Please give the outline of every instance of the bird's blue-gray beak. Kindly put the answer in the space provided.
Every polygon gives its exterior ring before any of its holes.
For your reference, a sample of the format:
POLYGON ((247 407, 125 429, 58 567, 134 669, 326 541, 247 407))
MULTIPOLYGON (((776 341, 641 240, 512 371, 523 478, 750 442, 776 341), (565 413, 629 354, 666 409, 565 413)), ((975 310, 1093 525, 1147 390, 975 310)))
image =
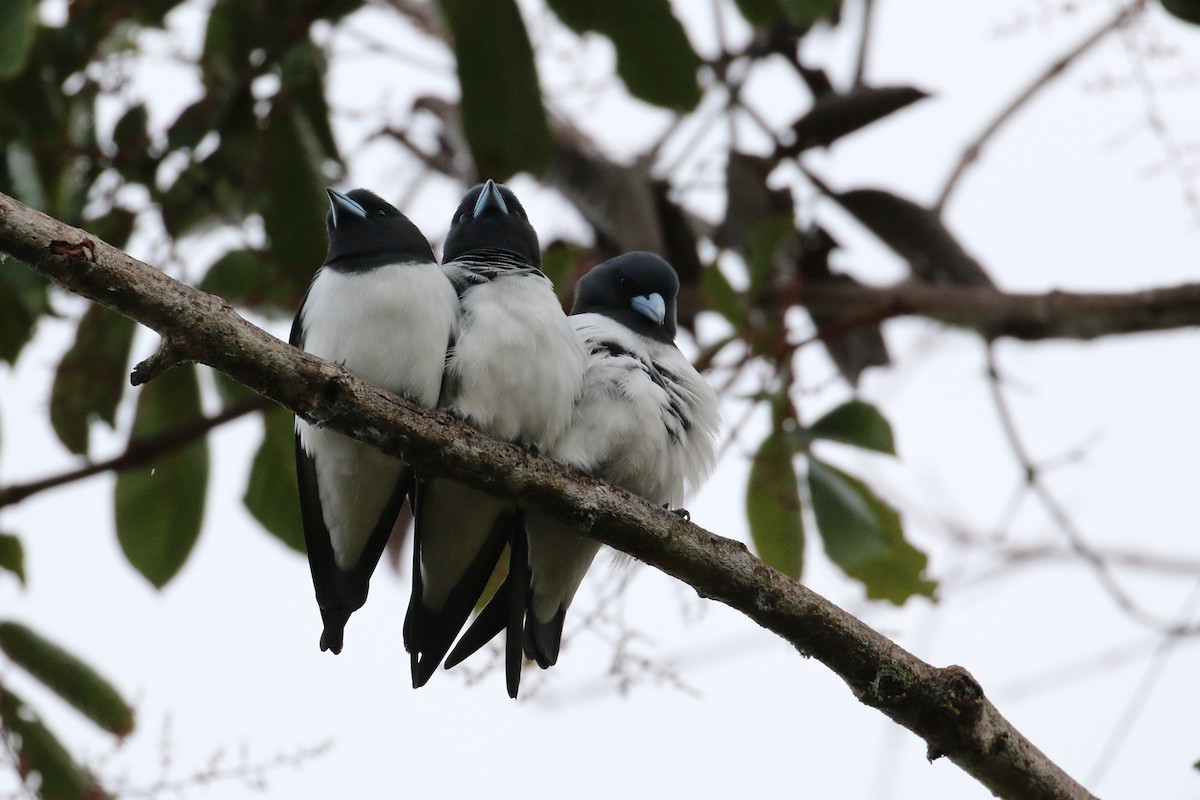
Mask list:
POLYGON ((477 219, 490 209, 494 208, 507 215, 508 209, 498 187, 493 180, 489 179, 485 183, 474 208, 473 215, 477 219))
POLYGON ((329 199, 334 228, 339 224, 339 215, 349 214, 365 219, 367 215, 365 209, 358 203, 344 194, 332 188, 325 188, 329 199))
POLYGON ((664 323, 666 312, 666 304, 662 296, 658 293, 652 293, 648 295, 636 296, 631 299, 631 306, 637 311, 660 325, 664 323))

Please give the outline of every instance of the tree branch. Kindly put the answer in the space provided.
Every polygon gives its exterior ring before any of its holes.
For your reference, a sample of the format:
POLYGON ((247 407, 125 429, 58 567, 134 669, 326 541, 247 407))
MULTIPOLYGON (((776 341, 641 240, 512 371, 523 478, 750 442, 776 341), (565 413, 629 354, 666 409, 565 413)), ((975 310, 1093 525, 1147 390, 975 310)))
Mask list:
POLYGON ((114 457, 31 482, 0 487, 0 508, 18 503, 36 494, 110 471, 117 472, 144 464, 157 457, 187 444, 206 435, 215 428, 247 415, 270 407, 270 402, 265 398, 253 398, 232 406, 211 417, 202 417, 180 427, 146 439, 131 442, 125 451, 114 457))
POLYGON ((1088 340, 1104 336, 1200 326, 1200 283, 1123 293, 1079 293, 1054 290, 1044 294, 1006 293, 990 287, 937 286, 907 283, 883 288, 854 285, 827 284, 793 287, 777 296, 778 302, 799 303, 815 311, 830 311, 871 322, 897 316, 918 315, 975 331, 988 338, 1009 337, 1024 340, 1060 338, 1088 340))
POLYGON ((354 376, 345 369, 292 348, 241 318, 222 300, 182 284, 80 231, 0 194, 0 247, 64 287, 151 327, 171 341, 180 356, 215 367, 313 423, 322 425, 405 459, 423 474, 449 476, 477 488, 542 508, 585 533, 690 584, 701 596, 724 602, 791 643, 801 654, 819 659, 845 680, 856 697, 923 737, 930 758, 947 756, 999 796, 1009 798, 1092 798, 1089 793, 1038 750, 988 702, 977 682, 961 667, 935 668, 910 654, 857 619, 754 557, 741 543, 715 535, 637 497, 512 444, 496 441, 443 413, 421 409, 354 376))

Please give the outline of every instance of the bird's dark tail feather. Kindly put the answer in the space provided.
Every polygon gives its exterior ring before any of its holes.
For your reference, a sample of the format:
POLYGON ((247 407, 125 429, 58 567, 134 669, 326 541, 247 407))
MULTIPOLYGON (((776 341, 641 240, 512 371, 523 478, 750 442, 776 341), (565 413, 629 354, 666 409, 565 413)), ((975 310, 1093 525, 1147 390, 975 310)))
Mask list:
POLYGON ((515 516, 511 530, 510 541, 511 554, 509 575, 507 582, 510 587, 507 619, 505 660, 506 668, 506 688, 511 699, 517 699, 523 663, 522 637, 530 591, 530 570, 528 558, 528 545, 524 523, 524 510, 519 510, 515 516))
POLYGON ((538 621, 531 610, 527 617, 524 630, 524 646, 526 657, 537 662, 543 670, 555 665, 558 657, 565 618, 565 609, 561 607, 554 617, 545 622, 538 621))
MULTIPOLYGON (((434 612, 427 609, 422 602, 423 586, 420 577, 421 518, 418 511, 414 537, 414 566, 413 591, 404 628, 405 647, 412 656, 412 676, 414 689, 423 686, 431 677, 441 663, 481 596, 509 539, 514 512, 506 511, 497 518, 484 544, 450 594, 441 610, 434 612)), ((418 485, 417 496, 420 505, 420 489, 418 485)))
POLYGON ((329 609, 321 609, 321 613, 324 627, 320 640, 320 648, 322 652, 329 651, 336 655, 340 653, 343 647, 344 631, 351 612, 329 609))

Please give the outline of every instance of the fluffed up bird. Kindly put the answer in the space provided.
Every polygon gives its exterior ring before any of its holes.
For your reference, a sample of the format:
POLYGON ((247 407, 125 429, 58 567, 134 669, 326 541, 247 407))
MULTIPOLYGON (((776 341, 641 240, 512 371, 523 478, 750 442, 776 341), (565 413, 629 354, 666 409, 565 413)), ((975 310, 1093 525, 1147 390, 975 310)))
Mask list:
MULTIPOLYGON (((599 264, 579 281, 570 322, 588 354, 581 392, 568 431, 547 454, 656 503, 678 509, 688 491, 696 489, 712 470, 720 418, 716 394, 675 345, 678 278, 670 264, 652 253, 632 252, 599 264)), ((449 656, 447 667, 459 663, 507 626, 509 640, 521 631, 502 607, 506 591, 527 595, 522 639, 526 656, 546 669, 557 661, 566 612, 600 545, 539 510, 525 511, 529 572, 524 592, 514 569, 498 601, 488 605, 449 656)))
MULTIPOLYGON (((586 353, 566 318, 549 279, 540 271, 541 257, 537 236, 522 205, 511 191, 490 181, 467 192, 453 217, 443 252, 443 269, 457 291, 461 317, 459 334, 447 356, 441 404, 487 434, 545 452, 554 448, 569 426, 582 381, 586 353)), ((513 504, 446 479, 419 481, 415 497, 414 570, 412 595, 404 628, 405 644, 410 654, 414 688, 425 684, 436 670, 481 597, 507 543, 518 574, 526 563, 520 525, 523 512, 513 504)), ((510 693, 515 696, 521 665, 521 643, 510 640, 505 668, 510 693)), ((511 597, 511 613, 523 614, 524 595, 511 597)))
MULTIPOLYGON (((437 264, 431 246, 416 226, 393 206, 363 188, 345 194, 328 188, 330 207, 326 221, 329 237, 328 255, 305 294, 291 328, 290 343, 326 360, 340 363, 364 379, 430 408, 439 402, 446 351, 456 331, 458 306, 454 289, 437 264)), ((411 471, 399 460, 335 432, 318 428, 298 418, 295 430, 297 470, 306 547, 316 595, 324 625, 320 649, 341 652, 346 621, 366 600, 369 581, 412 483, 411 471)))

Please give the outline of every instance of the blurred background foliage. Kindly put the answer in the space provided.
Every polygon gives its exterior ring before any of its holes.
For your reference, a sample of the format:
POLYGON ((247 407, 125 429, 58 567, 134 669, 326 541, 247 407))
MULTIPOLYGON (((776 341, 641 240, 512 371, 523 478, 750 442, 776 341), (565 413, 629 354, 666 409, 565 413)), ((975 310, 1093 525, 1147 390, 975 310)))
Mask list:
MULTIPOLYGON (((801 45, 814 27, 843 25, 838 0, 735 0, 722 13, 740 15, 756 32, 745 47, 700 56, 667 0, 546 0, 549 11, 575 34, 605 36, 615 48, 615 71, 630 97, 687 119, 705 109, 713 123, 754 112, 738 94, 754 71, 783 63, 798 92, 809 96, 771 152, 725 152, 725 215, 708 221, 689 208, 656 146, 627 162, 610 159, 582 126, 547 111, 530 34, 515 0, 390 1, 365 4, 405 18, 418 34, 454 54, 459 96, 428 95, 410 112, 435 127, 434 145, 418 144, 405 125, 384 124, 379 136, 390 148, 463 185, 523 173, 558 192, 592 228, 591 240, 547 242, 544 264, 568 304, 575 279, 599 260, 633 248, 661 252, 681 274, 680 321, 692 332, 699 314, 719 315, 730 333, 712 342, 697 338, 699 366, 725 391, 750 367, 768 376, 751 404, 770 408, 771 430, 755 451, 744 502, 755 549, 762 558, 794 578, 802 575, 806 536, 817 535, 828 558, 863 586, 868 597, 898 604, 915 595, 934 596, 925 556, 905 538, 903 519, 867 482, 829 463, 820 452, 831 443, 896 456, 892 428, 877 408, 856 398, 810 421, 796 411, 793 356, 815 326, 842 380, 855 387, 863 370, 889 364, 878 322, 818 314, 798 327, 793 313, 804 285, 854 282, 829 267, 838 240, 797 208, 792 191, 767 184, 781 164, 805 172, 799 157, 885 120, 927 97, 919 86, 866 84, 860 59, 853 82, 837 87, 825 72, 801 61, 801 45)), ((0 18, 0 191, 123 248, 137 231, 158 231, 164 269, 179 267, 175 252, 222 229, 257 229, 251 245, 224 250, 185 277, 250 314, 273 320, 291 316, 325 250, 323 188, 347 174, 326 89, 331 54, 313 30, 327 30, 364 6, 362 0, 220 0, 204 5, 204 42, 193 61, 204 92, 173 119, 158 124, 143 98, 125 90, 131 63, 180 0, 72 2, 52 21, 37 0, 5 0, 0 18), (112 125, 97 125, 100 104, 119 107, 112 125)), ((117 469, 115 512, 119 541, 132 566, 160 588, 184 565, 200 532, 210 464, 206 434, 225 422, 253 413, 262 419, 262 438, 244 494, 245 505, 266 531, 296 550, 302 549, 292 467, 291 418, 217 375, 223 410, 205 415, 197 367, 175 369, 137 393, 128 384, 136 326, 104 308, 90 307, 78 315, 75 342, 61 357, 49 394, 48 414, 62 446, 88 463, 94 426, 114 427, 122 403, 137 404, 125 453, 92 467, 117 469)), ((914 280, 935 284, 987 285, 991 280, 940 221, 940 211, 872 186, 838 194, 811 174, 806 177, 910 265, 914 280)), ((132 730, 133 714, 108 683, 71 655, 14 622, 0 623, 0 651, 115 737, 132 730)), ((106 796, 17 695, 0 686, 0 728, 23 776, 39 774, 35 792, 44 799, 106 796)), ((15 364, 43 318, 61 313, 44 278, 8 262, 0 267, 0 360, 15 364)), ((0 568, 25 581, 19 531, 0 534, 0 568)), ((1166 8, 1195 21, 1196 8, 1176 0, 1166 8)), ((10 491, 0 506, 28 495, 10 491)))

